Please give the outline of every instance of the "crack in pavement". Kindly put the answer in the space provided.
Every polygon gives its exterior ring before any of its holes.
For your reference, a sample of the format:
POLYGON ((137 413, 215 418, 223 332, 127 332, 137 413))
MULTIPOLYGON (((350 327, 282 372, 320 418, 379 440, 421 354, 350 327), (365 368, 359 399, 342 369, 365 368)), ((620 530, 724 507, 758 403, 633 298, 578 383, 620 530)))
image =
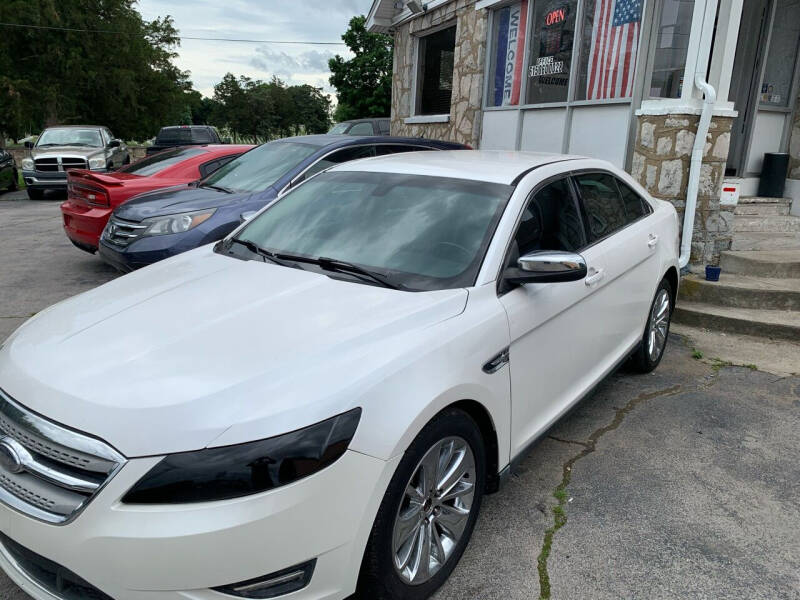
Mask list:
POLYGON ((550 581, 547 566, 547 562, 550 554, 553 538, 557 531, 566 524, 567 518, 564 508, 567 502, 567 496, 566 489, 571 479, 572 468, 576 462, 595 451, 598 440, 607 433, 616 429, 622 424, 626 415, 643 402, 661 397, 666 397, 678 394, 683 388, 679 384, 662 390, 641 394, 627 403, 624 407, 617 409, 611 423, 594 431, 585 442, 571 440, 559 439, 553 436, 547 436, 561 443, 582 445, 583 449, 564 463, 562 471, 562 479, 552 494, 558 501, 557 505, 553 507, 554 524, 546 530, 541 550, 537 559, 540 587, 540 600, 545 600, 551 597, 550 581))

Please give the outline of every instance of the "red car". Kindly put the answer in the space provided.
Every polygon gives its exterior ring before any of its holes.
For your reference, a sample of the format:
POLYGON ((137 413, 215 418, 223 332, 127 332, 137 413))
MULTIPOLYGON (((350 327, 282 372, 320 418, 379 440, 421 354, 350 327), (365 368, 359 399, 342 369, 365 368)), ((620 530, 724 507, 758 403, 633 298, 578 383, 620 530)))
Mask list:
POLYGON ((115 208, 133 197, 143 193, 178 185, 183 185, 204 178, 232 159, 251 149, 252 145, 207 145, 203 146, 180 147, 164 151, 145 158, 110 173, 99 173, 81 169, 70 170, 67 175, 68 187, 68 200, 61 205, 65 232, 75 246, 90 253, 96 253, 101 234, 111 214, 115 208))

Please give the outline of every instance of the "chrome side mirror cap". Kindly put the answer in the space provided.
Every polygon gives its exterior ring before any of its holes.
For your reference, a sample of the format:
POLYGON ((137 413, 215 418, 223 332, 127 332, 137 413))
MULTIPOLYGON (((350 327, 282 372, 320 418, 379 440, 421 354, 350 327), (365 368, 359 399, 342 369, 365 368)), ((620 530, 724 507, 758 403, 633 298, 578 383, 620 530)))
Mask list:
POLYGON ((510 268, 506 270, 505 278, 510 282, 520 284, 533 283, 565 282, 583 280, 587 274, 587 268, 586 261, 580 254, 562 251, 537 251, 524 255, 518 259, 517 268, 510 268))

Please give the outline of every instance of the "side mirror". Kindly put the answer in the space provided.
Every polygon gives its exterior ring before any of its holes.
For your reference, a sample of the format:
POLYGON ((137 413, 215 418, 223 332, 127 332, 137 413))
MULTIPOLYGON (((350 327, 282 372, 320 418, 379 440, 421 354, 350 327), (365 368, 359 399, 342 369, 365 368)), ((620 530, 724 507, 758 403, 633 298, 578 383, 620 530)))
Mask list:
POLYGON ((121 143, 119 139, 114 139, 108 142, 108 148, 115 148, 120 147, 121 143))
POLYGON ((583 280, 587 274, 586 260, 580 255, 576 253, 560 251, 537 251, 524 255, 518 259, 518 268, 507 268, 504 276, 507 281, 519 284, 536 283, 565 282, 583 280))
POLYGON ((240 222, 243 223, 248 221, 252 219, 257 213, 257 211, 246 211, 240 214, 240 222))
POLYGON ((28 149, 32 149, 34 147, 34 143, 30 141, 26 141, 25 143, 24 141, 24 147, 28 149))

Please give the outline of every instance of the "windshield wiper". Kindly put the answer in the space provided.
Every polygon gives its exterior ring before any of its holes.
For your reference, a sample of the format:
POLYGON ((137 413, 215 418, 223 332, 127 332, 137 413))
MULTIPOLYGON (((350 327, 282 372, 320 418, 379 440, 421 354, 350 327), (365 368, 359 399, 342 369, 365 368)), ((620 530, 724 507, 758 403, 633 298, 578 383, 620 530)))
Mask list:
POLYGON ((335 272, 349 273, 366 277, 384 287, 397 290, 401 289, 402 286, 389 281, 386 277, 378 273, 349 262, 325 257, 314 258, 281 253, 275 253, 274 256, 279 259, 318 265, 324 270, 335 272))
POLYGON ((229 194, 233 194, 234 192, 232 189, 221 186, 219 186, 208 184, 201 184, 197 187, 212 189, 224 192, 229 194))
POLYGON ((236 243, 242 245, 251 252, 282 266, 287 266, 283 261, 276 257, 275 253, 269 251, 260 247, 252 241, 238 238, 231 238, 229 241, 229 245, 236 243))

